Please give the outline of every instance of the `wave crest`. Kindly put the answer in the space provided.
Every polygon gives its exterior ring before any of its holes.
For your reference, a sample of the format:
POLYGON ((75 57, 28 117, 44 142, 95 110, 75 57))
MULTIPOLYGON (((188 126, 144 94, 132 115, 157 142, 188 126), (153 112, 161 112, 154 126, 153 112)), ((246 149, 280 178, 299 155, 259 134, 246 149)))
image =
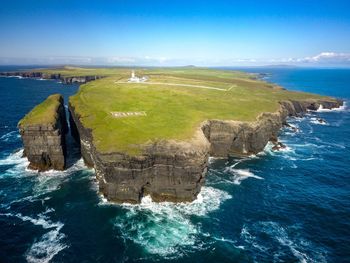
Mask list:
POLYGON ((121 232, 124 238, 130 240, 144 248, 147 253, 160 255, 164 257, 183 256, 187 249, 194 249, 199 248, 197 236, 201 233, 200 227, 191 221, 191 216, 198 216, 202 217, 218 209, 221 203, 228 199, 232 198, 229 194, 221 190, 211 187, 202 187, 202 190, 195 201, 188 203, 173 203, 167 202, 159 203, 153 202, 149 196, 144 197, 139 205, 122 204, 122 206, 126 211, 126 213, 116 218, 114 224, 121 232))

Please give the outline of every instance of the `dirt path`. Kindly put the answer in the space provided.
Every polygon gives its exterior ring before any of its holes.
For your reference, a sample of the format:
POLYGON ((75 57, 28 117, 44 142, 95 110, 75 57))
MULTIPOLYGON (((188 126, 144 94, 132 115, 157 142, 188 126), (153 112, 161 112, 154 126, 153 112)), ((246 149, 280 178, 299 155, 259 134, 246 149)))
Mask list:
POLYGON ((224 91, 228 91, 232 89, 234 87, 236 87, 236 85, 234 85, 227 89, 212 87, 208 86, 196 85, 189 84, 171 83, 151 82, 121 82, 117 81, 114 83, 119 84, 136 84, 153 85, 159 85, 174 86, 178 86, 191 87, 198 88, 215 90, 224 91))

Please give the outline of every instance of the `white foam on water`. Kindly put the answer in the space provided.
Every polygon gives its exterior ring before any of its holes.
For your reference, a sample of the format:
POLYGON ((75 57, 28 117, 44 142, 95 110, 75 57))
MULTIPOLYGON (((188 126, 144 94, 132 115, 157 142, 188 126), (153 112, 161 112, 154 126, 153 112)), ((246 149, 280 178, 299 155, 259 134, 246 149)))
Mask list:
POLYGON ((281 245, 289 248, 292 253, 299 261, 303 263, 310 262, 320 263, 321 262, 326 262, 325 255, 325 251, 320 252, 318 248, 313 247, 311 243, 304 240, 300 238, 294 239, 289 236, 285 228, 284 228, 275 222, 263 222, 263 231, 275 238, 281 245))
POLYGON ((292 148, 288 146, 284 147, 286 148, 281 148, 277 151, 280 152, 294 152, 293 148, 292 148))
POLYGON ((233 183, 237 185, 240 185, 242 181, 247 179, 249 178, 253 178, 263 180, 263 178, 259 176, 256 175, 248 169, 234 169, 235 165, 230 166, 232 167, 228 167, 224 170, 227 172, 229 172, 234 175, 233 179, 233 183))
MULTIPOLYGON (((265 236, 267 235, 269 239, 275 240, 282 247, 277 250, 273 252, 275 261, 281 261, 281 257, 285 259, 286 252, 283 248, 288 248, 291 253, 298 261, 302 263, 311 262, 326 262, 326 252, 325 250, 315 246, 309 242, 297 235, 296 237, 292 237, 288 234, 288 230, 275 222, 267 221, 262 222, 257 222, 249 227, 246 225, 242 228, 241 237, 244 242, 248 244, 247 246, 251 246, 258 249, 260 251, 266 253, 270 256, 272 247, 269 242, 264 241, 257 238, 259 236, 265 236)), ((293 229, 293 233, 298 230, 293 229)))
POLYGON ((250 159, 259 158, 259 157, 255 155, 251 155, 245 158, 243 158, 239 160, 228 168, 225 169, 225 170, 230 168, 234 168, 235 167, 241 163, 250 159))
POLYGON ((20 76, 6 76, 4 77, 11 78, 16 78, 21 79, 24 77, 20 76))
POLYGON ((29 163, 26 158, 22 158, 23 154, 23 149, 16 152, 12 153, 3 159, 0 159, 0 166, 5 165, 17 165, 21 164, 24 165, 24 164, 28 165, 29 163))
POLYGON ((276 156, 276 151, 274 151, 271 149, 275 146, 274 145, 273 143, 269 141, 266 145, 263 151, 264 153, 265 151, 265 154, 274 156, 275 154, 276 156))
POLYGON ((237 243, 237 241, 236 241, 222 237, 221 238, 213 237, 212 238, 216 241, 232 244, 230 245, 234 246, 236 248, 244 250, 244 246, 236 245, 237 243))
POLYGON ((35 177, 34 176, 35 184, 33 190, 36 196, 40 196, 49 192, 55 191, 56 190, 67 180, 69 180, 69 176, 73 174, 74 172, 83 170, 86 171, 92 172, 94 170, 90 169, 87 169, 87 168, 84 163, 83 159, 79 159, 77 162, 66 170, 65 171, 61 171, 51 170, 43 172, 37 173, 35 177))
POLYGON ((66 235, 60 232, 64 225, 60 222, 52 222, 47 215, 47 214, 55 211, 51 208, 39 214, 37 218, 32 217, 23 215, 21 213, 13 214, 12 213, 0 214, 0 216, 15 217, 23 221, 27 221, 32 223, 33 225, 40 226, 44 229, 50 230, 36 240, 34 242, 25 254, 26 260, 31 263, 43 263, 50 262, 50 260, 62 250, 68 247, 68 245, 64 243, 65 236, 66 235))
POLYGON ((9 208, 11 204, 25 201, 33 202, 42 199, 42 195, 49 193, 58 189, 74 172, 82 170, 89 172, 93 170, 87 168, 84 163, 82 159, 79 160, 73 165, 64 171, 58 171, 52 170, 44 172, 40 172, 33 170, 27 168, 29 164, 27 158, 22 158, 23 150, 19 151, 11 154, 5 158, 0 161, 0 165, 13 165, 1 175, 17 179, 30 178, 33 185, 28 193, 22 193, 25 195, 18 199, 14 200, 3 206, 9 208))
POLYGON ((201 249, 198 238, 201 233, 200 227, 191 221, 191 216, 198 216, 203 217, 219 208, 221 203, 228 199, 232 198, 229 194, 221 190, 211 187, 203 187, 195 201, 188 203, 177 203, 165 202, 159 203, 153 202, 150 196, 143 197, 141 203, 137 205, 125 204, 120 205, 127 210, 123 215, 118 216, 115 220, 115 225, 126 239, 130 240, 144 248, 147 253, 154 254, 170 258, 183 256, 186 250, 201 249))
POLYGON ((326 142, 317 137, 313 138, 317 141, 321 144, 323 144, 320 146, 324 147, 327 146, 331 148, 331 147, 342 148, 340 149, 344 149, 347 147, 342 143, 334 143, 326 142))
POLYGON ((244 225, 241 231, 240 236, 244 242, 245 242, 249 245, 252 246, 262 252, 265 252, 269 249, 262 244, 259 244, 255 236, 250 233, 246 225, 244 225))
POLYGON ((329 109, 325 109, 321 104, 319 107, 316 111, 317 112, 342 112, 347 110, 347 102, 344 102, 343 105, 337 108, 329 109))
MULTIPOLYGON (((5 204, 4 208, 8 209, 15 203, 27 201, 31 202, 38 201, 44 202, 51 198, 47 196, 43 198, 43 195, 58 189, 62 183, 66 181, 73 172, 81 170, 88 171, 82 159, 78 161, 73 165, 64 171, 55 171, 39 172, 27 169, 29 163, 27 158, 22 158, 23 150, 21 150, 8 156, 0 161, 0 165, 11 165, 11 167, 4 172, 2 176, 7 176, 19 180, 25 178, 29 178, 33 184, 33 185, 28 192, 24 192, 22 197, 5 204)), ((55 211, 51 208, 35 216, 29 216, 18 213, 14 214, 10 213, 0 215, 10 217, 16 217, 24 221, 30 222, 34 225, 41 226, 42 228, 47 230, 46 233, 34 241, 30 248, 26 252, 25 257, 28 262, 50 262, 59 252, 68 247, 68 245, 64 243, 65 235, 60 231, 64 225, 60 222, 52 222, 49 218, 48 214, 55 211)))
POLYGON ((310 120, 311 123, 317 125, 324 125, 328 126, 329 124, 326 122, 322 120, 320 123, 320 119, 315 117, 311 117, 310 120))
POLYGON ((0 139, 1 141, 6 142, 17 140, 19 137, 20 139, 20 134, 19 136, 18 131, 13 131, 9 132, 1 136, 0 139))
POLYGON ((211 164, 215 162, 216 158, 214 157, 209 157, 208 159, 208 163, 211 164))
POLYGON ((290 168, 295 169, 299 168, 298 167, 295 163, 291 163, 293 164, 290 166, 290 168))
POLYGON ((287 155, 283 155, 282 158, 292 161, 296 161, 299 160, 295 157, 287 155))
POLYGON ((48 232, 41 237, 39 241, 34 242, 26 254, 26 260, 31 263, 46 263, 51 261, 51 259, 61 251, 69 246, 61 241, 65 238, 65 234, 59 232, 63 226, 62 224, 55 229, 48 232))
POLYGON ((312 143, 308 143, 298 144, 297 143, 295 144, 290 145, 296 148, 314 148, 321 149, 327 147, 324 145, 320 145, 312 143))
POLYGON ((283 129, 284 133, 289 135, 294 136, 302 131, 300 130, 299 125, 295 124, 291 124, 290 120, 288 123, 289 126, 286 127, 286 125, 283 129), (290 132, 287 132, 288 131, 290 132))
POLYGON ((259 156, 261 155, 257 154, 252 154, 247 157, 250 159, 259 159, 259 156))

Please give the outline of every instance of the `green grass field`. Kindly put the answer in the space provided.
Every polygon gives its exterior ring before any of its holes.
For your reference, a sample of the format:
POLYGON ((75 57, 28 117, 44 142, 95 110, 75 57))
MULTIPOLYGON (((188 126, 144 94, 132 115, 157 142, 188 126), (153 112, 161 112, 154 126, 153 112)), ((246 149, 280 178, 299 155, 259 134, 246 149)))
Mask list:
POLYGON ((146 75, 150 78, 147 83, 126 83, 132 70, 123 68, 109 68, 111 69, 64 69, 66 75, 78 73, 101 74, 105 72, 108 77, 82 85, 77 94, 71 97, 70 101, 80 116, 85 127, 92 129, 94 143, 99 151, 104 152, 122 151, 131 154, 138 154, 142 152, 142 145, 149 144, 156 141, 169 139, 182 140, 192 139, 196 130, 204 120, 212 119, 246 121, 254 121, 261 112, 273 112, 277 110, 279 101, 289 99, 301 99, 320 98, 320 96, 306 93, 286 91, 275 85, 258 80, 253 75, 235 71, 226 71, 197 68, 166 68, 136 69, 136 75, 146 75), (130 116, 118 117, 112 114, 117 114, 130 112, 130 116), (139 112, 144 112, 145 116, 136 115, 139 112), (70 70, 75 72, 69 74, 70 70))
POLYGON ((38 105, 31 111, 22 119, 19 121, 18 125, 21 126, 31 125, 44 124, 54 124, 57 116, 57 110, 60 105, 60 100, 59 102, 60 95, 58 94, 54 94, 52 95, 51 95, 44 101, 38 105))

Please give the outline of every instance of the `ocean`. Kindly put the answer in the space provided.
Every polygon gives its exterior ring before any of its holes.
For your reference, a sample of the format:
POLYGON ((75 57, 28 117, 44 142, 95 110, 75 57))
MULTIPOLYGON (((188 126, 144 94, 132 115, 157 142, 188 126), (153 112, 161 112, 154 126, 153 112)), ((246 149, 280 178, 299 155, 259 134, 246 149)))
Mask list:
MULTIPOLYGON (((0 262, 251 262, 350 262, 350 112, 346 106, 336 110, 321 110, 309 113, 302 118, 290 118, 289 123, 297 128, 297 133, 286 128, 280 131, 280 140, 288 147, 283 151, 273 152, 268 144, 262 153, 245 158, 211 159, 206 183, 196 201, 190 204, 154 203, 146 196, 140 205, 111 205, 98 195, 93 170, 87 168, 75 153, 70 156, 71 167, 63 172, 52 171, 37 173, 26 169, 28 162, 22 155, 22 145, 16 124, 30 109, 53 93, 63 93, 66 103, 69 96, 77 91, 79 85, 64 85, 55 81, 13 78, 0 78, 0 202, 0 262), (320 124, 316 118, 323 118, 327 123, 320 124)), ((246 71, 264 73, 267 81, 278 83, 288 89, 304 91, 339 97, 347 101, 350 97, 350 69, 344 69, 256 68, 246 71)), ((18 69, 1 67, 1 71, 18 69)))

